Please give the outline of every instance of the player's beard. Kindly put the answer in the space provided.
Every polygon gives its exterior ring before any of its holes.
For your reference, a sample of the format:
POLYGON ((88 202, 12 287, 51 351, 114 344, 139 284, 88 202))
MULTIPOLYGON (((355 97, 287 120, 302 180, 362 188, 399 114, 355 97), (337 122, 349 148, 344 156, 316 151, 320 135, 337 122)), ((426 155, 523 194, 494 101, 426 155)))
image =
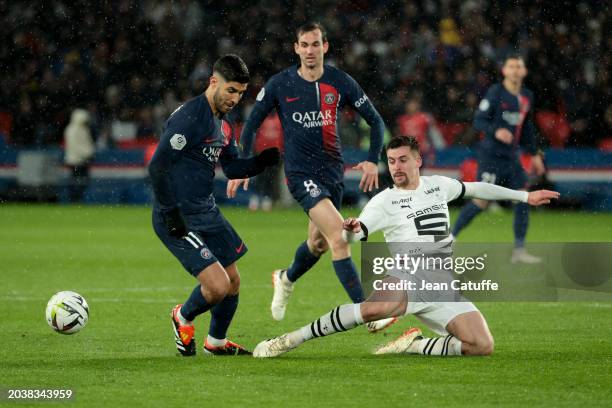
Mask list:
POLYGON ((220 89, 218 90, 217 90, 213 96, 213 102, 215 106, 215 108, 219 114, 221 116, 222 116, 229 112, 233 107, 229 107, 225 102, 222 97, 220 93, 220 89))
POLYGON ((403 175, 403 177, 400 182, 397 180, 395 175, 392 176, 395 187, 396 186, 401 188, 406 186, 409 185, 410 181, 407 174, 403 172, 399 172, 395 174, 402 175, 403 175))

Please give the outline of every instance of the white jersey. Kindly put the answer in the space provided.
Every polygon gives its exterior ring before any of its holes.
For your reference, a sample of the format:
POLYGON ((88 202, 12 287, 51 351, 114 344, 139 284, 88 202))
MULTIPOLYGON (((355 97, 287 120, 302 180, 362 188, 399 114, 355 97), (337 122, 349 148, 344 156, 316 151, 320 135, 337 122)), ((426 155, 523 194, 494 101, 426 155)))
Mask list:
POLYGON ((413 190, 398 189, 394 187, 386 189, 375 196, 371 199, 361 213, 358 219, 364 226, 368 235, 382 229, 386 242, 436 242, 449 240, 450 230, 450 221, 447 203, 463 196, 465 189, 463 183, 457 180, 442 176, 421 176, 418 187, 413 190))

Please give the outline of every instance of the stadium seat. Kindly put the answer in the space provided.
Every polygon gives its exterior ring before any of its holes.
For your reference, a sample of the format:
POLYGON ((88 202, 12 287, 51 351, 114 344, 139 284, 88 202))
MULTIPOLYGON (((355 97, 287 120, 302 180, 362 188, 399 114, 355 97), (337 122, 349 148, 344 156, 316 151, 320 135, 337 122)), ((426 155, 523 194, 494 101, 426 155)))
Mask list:
POLYGON ((599 144, 599 149, 603 151, 611 152, 612 150, 612 137, 610 137, 603 139, 599 144))
POLYGON ((551 147, 562 148, 564 147, 570 134, 571 130, 568 122, 564 115, 550 111, 543 111, 535 113, 535 120, 537 125, 540 130, 550 142, 551 147))
POLYGON ((146 148, 152 145, 157 145, 158 141, 155 137, 147 137, 149 138, 132 139, 119 141, 115 144, 120 148, 123 149, 139 149, 146 148))
POLYGON ((460 166, 460 176, 462 181, 467 182, 473 182, 477 181, 478 171, 478 165, 476 159, 470 158, 462 162, 460 166))
POLYGON ((2 111, 0 111, 0 133, 3 134, 6 139, 7 144, 10 140, 11 133, 12 129, 13 117, 10 112, 2 111))
POLYGON ((436 122, 437 126, 446 141, 447 145, 453 145, 456 137, 466 130, 469 125, 470 124, 458 122, 445 123, 443 122, 436 122))

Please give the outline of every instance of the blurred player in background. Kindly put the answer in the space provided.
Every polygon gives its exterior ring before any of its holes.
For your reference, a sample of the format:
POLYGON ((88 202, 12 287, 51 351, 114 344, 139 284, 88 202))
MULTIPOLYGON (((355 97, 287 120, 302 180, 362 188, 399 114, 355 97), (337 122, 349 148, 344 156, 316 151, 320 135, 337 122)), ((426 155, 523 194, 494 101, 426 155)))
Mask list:
POLYGON ((215 62, 209 85, 204 94, 190 100, 173 112, 166 123, 165 130, 149 167, 155 198, 153 214, 153 227, 160 240, 199 282, 185 303, 174 307, 171 314, 177 350, 184 356, 191 356, 196 354, 195 332, 193 320, 199 315, 211 309, 210 333, 204 342, 204 353, 220 355, 251 354, 241 346, 226 339, 226 333, 237 308, 240 279, 236 263, 247 251, 246 245, 216 206, 213 194, 214 168, 219 161, 227 178, 241 178, 253 176, 263 171, 265 167, 277 164, 280 156, 278 149, 269 149, 250 159, 240 159, 236 142, 230 125, 224 118, 239 102, 249 82, 249 71, 240 57, 230 54, 222 57, 215 62))
MULTIPOLYGON (((478 172, 480 181, 503 186, 513 189, 526 190, 528 179, 520 161, 520 147, 531 155, 533 169, 538 176, 544 175, 545 169, 541 154, 537 148, 535 138, 535 128, 533 122, 533 93, 522 85, 527 72, 523 58, 517 55, 508 55, 502 67, 503 82, 493 85, 487 92, 485 98, 481 101, 474 120, 474 129, 484 132, 484 138, 481 143, 478 159, 478 172)), ((528 253, 524 247, 529 219, 529 209, 527 203, 518 203, 514 209, 514 224, 515 246, 511 262, 538 263, 541 259, 528 253)), ((452 232, 455 237, 484 209, 488 207, 488 201, 475 199, 463 207, 453 228, 452 232)))
MULTIPOLYGON (((300 65, 291 67, 273 76, 257 95, 257 101, 244 127, 241 140, 248 155, 255 132, 272 109, 277 109, 283 127, 285 152, 284 157, 285 172, 290 192, 310 218, 307 240, 298 247, 290 267, 273 272, 274 293, 271 309, 273 318, 281 321, 284 317, 287 303, 295 282, 316 263, 327 250, 331 248, 333 264, 336 274, 351 299, 357 303, 365 300, 357 270, 350 256, 350 247, 342 237, 342 217, 339 212, 344 188, 343 179, 344 170, 337 124, 340 110, 347 105, 355 108, 371 127, 371 137, 368 158, 354 167, 363 172, 359 188, 366 192, 378 187, 378 164, 385 126, 381 117, 356 81, 346 73, 329 65, 324 65, 324 56, 329 47, 325 31, 319 23, 309 23, 298 28, 294 45, 295 52, 300 58, 300 65)), ((242 181, 232 181, 227 193, 232 196, 242 181)))
MULTIPOLYGON (((417 258, 430 248, 435 248, 436 256, 452 257, 453 238, 449 233, 450 218, 447 203, 465 196, 489 200, 515 200, 533 205, 542 205, 559 196, 557 192, 542 190, 531 192, 512 190, 484 182, 464 183, 457 180, 441 176, 420 177, 421 158, 418 143, 414 137, 394 137, 387 147, 388 165, 395 185, 378 194, 366 205, 358 219, 348 218, 343 225, 347 241, 367 240, 370 234, 382 230, 392 254, 397 243, 418 243, 419 253, 410 253, 417 258)), ((421 291, 383 289, 374 291, 366 302, 341 305, 300 329, 260 343, 255 348, 253 357, 275 357, 297 347, 305 341, 348 330, 365 323, 391 317, 413 314, 434 331, 444 337, 424 338, 418 328, 412 328, 397 339, 379 348, 375 354, 403 353, 441 356, 452 355, 490 355, 494 347, 493 339, 482 313, 465 298, 455 298, 453 292, 453 301, 439 301, 435 290, 432 294, 421 291)), ((434 275, 439 276, 439 270, 421 270, 416 272, 392 271, 383 280, 383 284, 396 284, 413 277, 426 281, 434 275)))

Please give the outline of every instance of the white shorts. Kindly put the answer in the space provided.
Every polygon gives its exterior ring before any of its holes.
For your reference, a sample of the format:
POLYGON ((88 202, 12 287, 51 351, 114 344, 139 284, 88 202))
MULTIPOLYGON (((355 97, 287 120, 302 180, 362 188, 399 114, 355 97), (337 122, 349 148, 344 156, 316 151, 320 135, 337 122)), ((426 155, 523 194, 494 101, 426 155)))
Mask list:
POLYGON ((460 302, 412 302, 408 301, 406 315, 413 314, 433 331, 440 335, 447 335, 446 327, 455 317, 461 314, 478 310, 474 304, 468 301, 460 302))

